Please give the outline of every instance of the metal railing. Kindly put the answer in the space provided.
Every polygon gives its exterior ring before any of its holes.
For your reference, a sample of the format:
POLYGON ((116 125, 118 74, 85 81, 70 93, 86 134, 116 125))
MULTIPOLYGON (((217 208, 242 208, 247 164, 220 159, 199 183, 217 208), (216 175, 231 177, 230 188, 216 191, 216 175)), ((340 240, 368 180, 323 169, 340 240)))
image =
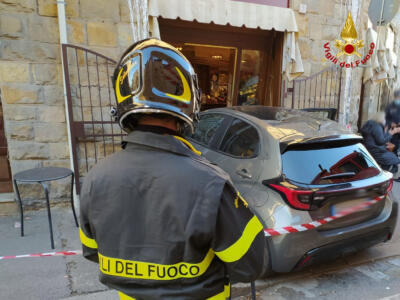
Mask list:
MULTIPOLYGON (((284 79, 282 89, 283 89, 281 105, 285 107, 288 107, 296 109, 306 109, 315 108, 327 109, 332 108, 339 112, 340 108, 340 99, 342 79, 342 68, 336 66, 332 66, 310 76, 305 78, 295 79, 290 82, 284 79)), ((334 118, 337 119, 337 114, 334 118)))
POLYGON ((100 160, 120 148, 120 144, 124 135, 118 124, 112 118, 110 114, 111 107, 115 105, 114 95, 112 87, 111 76, 114 70, 116 62, 112 59, 90 50, 81 47, 63 43, 62 48, 63 60, 65 63, 64 70, 66 81, 66 87, 70 124, 70 130, 72 142, 73 160, 76 178, 76 189, 79 194, 83 176, 90 170, 90 168, 100 160))

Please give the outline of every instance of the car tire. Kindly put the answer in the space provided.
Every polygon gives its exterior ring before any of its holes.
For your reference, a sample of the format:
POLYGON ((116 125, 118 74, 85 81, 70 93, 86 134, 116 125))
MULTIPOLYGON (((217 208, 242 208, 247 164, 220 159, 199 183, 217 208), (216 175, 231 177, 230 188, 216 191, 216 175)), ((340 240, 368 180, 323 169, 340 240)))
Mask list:
POLYGON ((274 271, 272 269, 271 258, 269 249, 267 239, 265 239, 265 249, 264 254, 263 269, 259 277, 260 279, 264 279, 273 275, 274 273, 274 271))

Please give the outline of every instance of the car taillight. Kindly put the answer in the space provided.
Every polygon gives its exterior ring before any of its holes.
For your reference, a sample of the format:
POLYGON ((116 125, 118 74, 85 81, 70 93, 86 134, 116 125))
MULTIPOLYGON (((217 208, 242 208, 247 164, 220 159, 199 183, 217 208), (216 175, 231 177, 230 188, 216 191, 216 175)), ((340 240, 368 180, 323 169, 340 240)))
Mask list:
POLYGON ((393 186, 393 178, 391 178, 387 183, 386 192, 387 194, 392 190, 393 186))
POLYGON ((284 194, 286 198, 290 205, 297 209, 305 210, 309 210, 311 207, 313 195, 313 191, 309 190, 296 190, 280 185, 272 184, 268 184, 268 186, 284 194))

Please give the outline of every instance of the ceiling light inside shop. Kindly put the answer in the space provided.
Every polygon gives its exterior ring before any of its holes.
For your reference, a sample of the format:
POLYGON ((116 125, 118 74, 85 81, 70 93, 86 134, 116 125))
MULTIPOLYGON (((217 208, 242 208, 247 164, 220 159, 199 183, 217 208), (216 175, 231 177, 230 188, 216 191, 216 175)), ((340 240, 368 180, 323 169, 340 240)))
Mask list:
POLYGON ((222 60, 223 57, 220 55, 214 55, 210 57, 213 57, 211 58, 218 60, 222 60))

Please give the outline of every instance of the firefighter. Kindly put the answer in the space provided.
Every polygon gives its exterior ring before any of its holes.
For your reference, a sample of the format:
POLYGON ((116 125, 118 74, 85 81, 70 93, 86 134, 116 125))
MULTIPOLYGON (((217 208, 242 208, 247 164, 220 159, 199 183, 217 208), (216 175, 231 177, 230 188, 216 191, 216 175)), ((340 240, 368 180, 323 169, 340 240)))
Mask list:
POLYGON ((123 55, 117 66, 113 77, 119 125, 128 133, 124 141, 123 150, 108 157, 94 167, 85 178, 81 193, 80 235, 85 258, 99 263, 101 283, 119 291, 120 299, 229 299, 230 282, 249 282, 255 280, 262 271, 265 243, 262 225, 232 184, 228 175, 218 167, 209 163, 182 135, 182 129, 193 130, 193 123, 198 119, 200 94, 195 73, 189 61, 176 49, 167 43, 152 38, 135 43, 123 55))

